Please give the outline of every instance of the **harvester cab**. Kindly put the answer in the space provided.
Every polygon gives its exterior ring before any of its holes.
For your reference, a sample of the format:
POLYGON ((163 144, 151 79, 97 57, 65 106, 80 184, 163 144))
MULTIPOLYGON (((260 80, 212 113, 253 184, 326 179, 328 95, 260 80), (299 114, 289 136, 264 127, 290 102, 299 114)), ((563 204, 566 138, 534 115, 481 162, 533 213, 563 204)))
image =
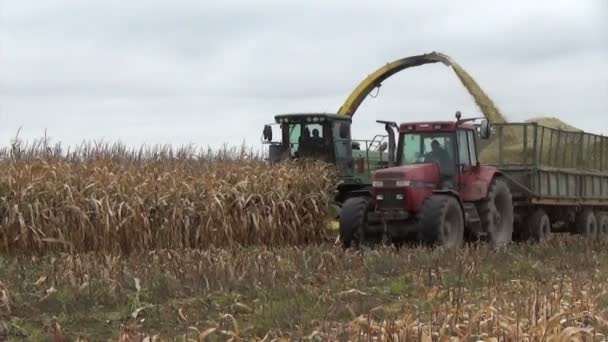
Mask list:
POLYGON ((350 192, 371 186, 371 179, 373 171, 390 166, 389 155, 393 152, 395 143, 387 141, 389 136, 385 134, 378 134, 370 140, 353 140, 351 136, 352 116, 323 113, 305 113, 301 114, 281 114, 275 116, 275 123, 263 126, 262 143, 268 145, 268 160, 273 163, 294 159, 309 159, 320 160, 335 165, 339 177, 338 202, 346 198, 350 192))
POLYGON ((349 152, 350 147, 350 133, 351 117, 328 114, 284 114, 275 116, 275 123, 264 127, 263 143, 269 144, 269 160, 274 163, 289 159, 302 158, 315 159, 338 165, 340 169, 344 169, 352 159, 349 152), (273 129, 278 133, 273 135, 273 129), (278 140, 273 140, 274 136, 278 140))

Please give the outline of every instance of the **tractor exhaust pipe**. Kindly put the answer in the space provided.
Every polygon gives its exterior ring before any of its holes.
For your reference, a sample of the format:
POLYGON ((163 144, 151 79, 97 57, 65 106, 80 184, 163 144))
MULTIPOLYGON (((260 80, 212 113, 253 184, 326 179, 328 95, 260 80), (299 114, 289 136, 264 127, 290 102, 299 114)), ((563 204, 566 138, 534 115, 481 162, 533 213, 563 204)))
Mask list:
POLYGON ((396 146, 395 133, 394 129, 398 128, 397 124, 394 122, 378 120, 375 122, 380 123, 385 125, 385 129, 388 134, 388 161, 389 167, 395 166, 395 152, 396 146))

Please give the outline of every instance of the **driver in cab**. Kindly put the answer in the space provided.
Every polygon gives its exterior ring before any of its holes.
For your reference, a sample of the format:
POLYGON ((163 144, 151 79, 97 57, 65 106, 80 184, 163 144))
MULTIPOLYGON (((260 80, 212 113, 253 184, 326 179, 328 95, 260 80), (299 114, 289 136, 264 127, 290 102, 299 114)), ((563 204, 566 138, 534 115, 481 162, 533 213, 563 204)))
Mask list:
POLYGON ((439 163, 440 169, 444 170, 447 167, 449 167, 450 159, 448 152, 443 148, 437 140, 433 140, 431 144, 432 151, 426 156, 426 162, 435 161, 439 163))

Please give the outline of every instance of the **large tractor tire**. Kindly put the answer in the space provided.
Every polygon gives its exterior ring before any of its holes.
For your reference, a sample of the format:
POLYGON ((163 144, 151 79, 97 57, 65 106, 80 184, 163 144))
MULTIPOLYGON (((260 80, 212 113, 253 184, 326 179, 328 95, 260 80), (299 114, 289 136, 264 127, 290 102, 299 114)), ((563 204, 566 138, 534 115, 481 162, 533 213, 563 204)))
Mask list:
POLYGON ((426 200, 421 210, 419 236, 422 241, 447 247, 458 247, 462 245, 464 238, 464 219, 461 205, 455 197, 448 195, 433 195, 426 200))
POLYGON ((551 225, 550 220, 547 214, 544 210, 539 208, 534 211, 532 215, 530 215, 526 221, 524 228, 524 239, 528 241, 535 242, 542 242, 546 241, 550 239, 552 235, 551 230, 551 225))
POLYGON ((575 228, 577 232, 585 237, 593 240, 597 238, 598 234, 598 224, 597 219, 593 211, 587 208, 580 212, 577 217, 575 222, 576 226, 575 228))
POLYGON ((501 178, 496 178, 490 185, 486 199, 478 204, 478 210, 480 217, 482 226, 487 235, 488 240, 495 245, 503 245, 508 244, 512 241, 513 235, 514 218, 512 196, 508 186, 501 178))
POLYGON ((366 197, 354 197, 345 201, 341 209, 339 221, 339 226, 340 240, 344 248, 358 247, 365 242, 365 234, 367 223, 367 215, 370 205, 370 200, 366 197))
POLYGON ((598 238, 602 240, 608 240, 608 214, 604 214, 599 216, 598 231, 598 238))

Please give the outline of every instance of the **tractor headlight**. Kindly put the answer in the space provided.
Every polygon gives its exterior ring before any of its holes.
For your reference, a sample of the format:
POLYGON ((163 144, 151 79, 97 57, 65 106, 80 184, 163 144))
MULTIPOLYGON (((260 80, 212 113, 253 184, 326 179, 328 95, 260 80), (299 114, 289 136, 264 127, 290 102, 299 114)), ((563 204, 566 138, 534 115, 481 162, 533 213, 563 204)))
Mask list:
POLYGON ((376 196, 376 200, 381 201, 383 200, 383 195, 380 194, 376 196))
POLYGON ((373 181, 372 183, 372 187, 383 187, 383 182, 381 181, 373 181))
POLYGON ((313 117, 312 121, 315 122, 319 122, 319 118, 317 117, 313 117))
POLYGON ((396 186, 399 187, 406 187, 410 186, 410 181, 408 180, 400 180, 396 181, 396 186))

